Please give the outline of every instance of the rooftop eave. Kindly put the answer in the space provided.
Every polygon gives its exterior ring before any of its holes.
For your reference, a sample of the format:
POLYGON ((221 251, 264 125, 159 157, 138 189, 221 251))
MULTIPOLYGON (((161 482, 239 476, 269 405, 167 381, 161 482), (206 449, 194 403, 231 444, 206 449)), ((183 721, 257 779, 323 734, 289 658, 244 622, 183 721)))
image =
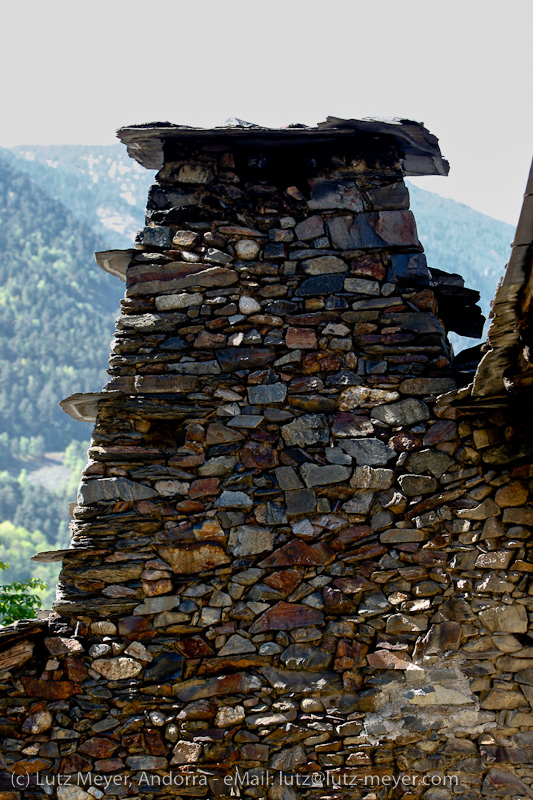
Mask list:
POLYGON ((198 144, 232 142, 246 146, 254 145, 275 148, 298 145, 304 142, 329 143, 340 142, 364 136, 386 136, 394 139, 402 155, 401 161, 405 176, 448 175, 450 164, 442 157, 437 138, 418 122, 407 120, 361 120, 329 117, 315 127, 296 125, 285 128, 267 128, 248 124, 228 125, 210 129, 189 127, 167 123, 150 123, 123 127, 117 131, 118 138, 126 145, 129 155, 147 169, 161 169, 164 164, 164 142, 171 140, 184 143, 194 141, 198 144))

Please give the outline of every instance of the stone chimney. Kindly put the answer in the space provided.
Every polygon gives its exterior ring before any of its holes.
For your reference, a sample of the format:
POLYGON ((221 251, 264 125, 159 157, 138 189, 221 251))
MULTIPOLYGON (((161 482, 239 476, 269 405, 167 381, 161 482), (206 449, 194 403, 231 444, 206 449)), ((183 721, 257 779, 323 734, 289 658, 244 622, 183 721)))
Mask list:
MULTIPOLYGON (((72 523, 72 543, 64 558, 54 616, 45 626, 48 661, 38 662, 37 630, 14 629, 2 668, 13 668, 16 704, 23 708, 8 735, 16 745, 25 736, 32 750, 10 750, 8 771, 21 775, 35 757, 40 772, 116 776, 122 796, 181 794, 187 775, 197 796, 328 797, 341 797, 398 797, 421 796, 405 776, 455 773, 462 789, 443 783, 427 799, 490 796, 494 785, 524 788, 517 776, 479 768, 499 757, 488 735, 498 720, 512 731, 514 713, 533 729, 529 711, 530 688, 504 677, 522 664, 520 636, 528 631, 523 513, 528 494, 527 478, 483 462, 480 452, 503 436, 505 418, 462 422, 463 412, 451 406, 435 407, 436 397, 456 389, 448 330, 480 336, 483 318, 463 280, 428 268, 409 203, 404 175, 447 174, 436 140, 421 124, 405 121, 392 123, 331 119, 315 128, 264 129, 246 124, 205 131, 163 123, 123 128, 118 135, 141 165, 159 170, 148 197, 146 223, 133 249, 96 254, 99 265, 127 282, 109 364, 110 379, 100 394, 71 396, 62 406, 74 417, 96 421, 72 523), (512 526, 510 550, 496 546, 504 522, 512 526), (156 783, 172 771, 181 782, 166 790, 156 783), (487 659, 495 656, 500 678, 492 683, 487 659), (235 788, 235 769, 247 774, 248 785, 235 788)), ((60 800, 85 800, 85 789, 61 787, 60 800)))

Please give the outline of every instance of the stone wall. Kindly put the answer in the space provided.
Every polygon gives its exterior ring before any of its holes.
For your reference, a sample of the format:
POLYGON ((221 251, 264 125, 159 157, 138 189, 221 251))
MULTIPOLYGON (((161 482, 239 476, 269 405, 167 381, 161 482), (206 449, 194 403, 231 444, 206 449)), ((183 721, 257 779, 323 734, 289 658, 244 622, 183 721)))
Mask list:
POLYGON ((174 143, 148 197, 147 226, 139 234, 137 251, 126 252, 127 284, 110 360, 110 380, 103 392, 72 523, 72 547, 65 555, 54 615, 49 620, 20 623, 0 632, 1 729, 4 739, 0 800, 48 796, 77 800, 114 796, 321 798, 464 798, 533 796, 533 644, 529 635, 531 612, 529 530, 533 517, 529 499, 531 468, 510 406, 461 408, 435 398, 454 389, 452 354, 410 210, 398 151, 362 137, 356 154, 340 147, 308 154, 174 143), (246 781, 239 789, 234 782, 238 770, 246 781))

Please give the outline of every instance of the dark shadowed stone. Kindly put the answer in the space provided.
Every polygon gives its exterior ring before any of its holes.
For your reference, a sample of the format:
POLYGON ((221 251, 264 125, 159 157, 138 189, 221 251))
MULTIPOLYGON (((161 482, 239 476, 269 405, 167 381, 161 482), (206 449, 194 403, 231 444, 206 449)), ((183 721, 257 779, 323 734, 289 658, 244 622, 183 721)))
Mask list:
POLYGON ((391 260, 392 266, 389 270, 388 278, 392 283, 407 284, 418 286, 429 286, 430 278, 425 255, 423 254, 391 254, 391 260))
POLYGON ((280 658, 287 668, 294 670, 307 669, 316 670, 327 669, 330 665, 333 657, 332 654, 317 647, 294 644, 288 647, 281 655, 280 658))
POLYGON ((276 353, 273 349, 257 348, 231 347, 233 348, 224 348, 216 350, 215 354, 223 373, 230 373, 237 370, 254 369, 261 367, 275 359, 276 353))
POLYGON ((341 291, 344 281, 344 274, 331 274, 326 275, 313 276, 302 282, 295 292, 295 296, 323 295, 332 294, 341 291))
POLYGON ((177 679, 181 677, 184 658, 181 654, 168 652, 162 655, 157 658, 149 665, 145 668, 145 679, 148 681, 163 682, 167 679, 177 679))
POLYGON ((77 501, 79 505, 88 505, 99 502, 101 500, 108 500, 119 499, 127 501, 132 501, 152 498, 158 495, 156 491, 145 485, 123 478, 115 478, 100 478, 82 482, 79 488, 77 501))
POLYGON ((454 380, 450 378, 409 378, 400 383, 400 392, 407 394, 412 394, 426 396, 443 394, 454 389, 456 385, 454 380))
POLYGON ((334 436, 339 437, 368 436, 374 432, 374 428, 368 417, 362 415, 358 415, 348 412, 342 412, 335 415, 333 421, 332 432, 334 436))
POLYGON ((366 194, 371 204, 376 210, 387 209, 409 209, 409 194, 406 186, 403 181, 397 181, 386 185, 380 185, 366 190, 366 194))
POLYGON ((435 478, 427 476, 410 474, 406 474, 399 477, 398 482, 400 485, 402 492, 407 496, 413 496, 430 493, 436 491, 438 483, 435 478))
POLYGON ((427 446, 431 446, 444 441, 449 441, 457 436, 457 423, 451 420, 439 420, 433 425, 431 427, 424 436, 423 444, 427 446))
POLYGON ((411 398, 394 403, 377 407, 371 410, 371 418, 378 420, 383 423, 392 426, 410 425, 428 419, 430 415, 429 410, 424 402, 411 398))
POLYGON ((406 468, 409 472, 421 474, 427 472, 439 479, 454 462, 450 456, 442 452, 427 449, 422 451, 411 453, 406 462, 406 468))
POLYGON ((384 466, 391 458, 395 456, 395 452, 378 439, 374 438, 362 439, 346 439, 339 442, 339 447, 355 459, 356 465, 384 466))
POLYGON ((295 232, 299 241, 304 241, 322 236, 324 233, 324 224, 321 216, 317 214, 297 224, 295 228, 295 232))
POLYGON ((301 489, 303 490, 289 491, 285 493, 285 498, 287 510, 287 514, 294 516, 296 515, 310 513, 314 511, 316 507, 316 497, 314 491, 311 489, 301 489))
POLYGON ((317 178, 310 181, 311 191, 311 197, 308 203, 309 210, 328 209, 344 209, 359 212, 363 211, 363 201, 361 193, 354 181, 342 179, 337 180, 317 178))

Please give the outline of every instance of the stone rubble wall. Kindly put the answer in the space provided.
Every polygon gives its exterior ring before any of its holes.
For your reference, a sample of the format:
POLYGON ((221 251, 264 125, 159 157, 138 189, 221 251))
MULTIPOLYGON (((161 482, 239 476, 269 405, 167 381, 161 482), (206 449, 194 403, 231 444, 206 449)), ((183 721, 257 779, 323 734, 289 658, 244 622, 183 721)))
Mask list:
POLYGON ((513 418, 507 409, 468 412, 435 405, 436 396, 453 389, 451 355, 396 157, 389 152, 368 159, 318 158, 306 184, 268 183, 271 158, 251 152, 243 169, 225 148, 207 147, 164 165, 149 196, 146 223, 127 271, 127 284, 110 360, 109 398, 102 399, 72 521, 72 549, 65 555, 55 614, 48 621, 15 625, 0 634, 0 732, 4 738, 0 800, 51 796, 66 800, 92 800, 101 790, 66 785, 43 789, 36 776, 127 775, 130 783, 107 786, 104 795, 151 798, 164 794, 218 798, 233 796, 223 778, 237 768, 312 776, 328 770, 339 779, 411 775, 435 777, 434 785, 326 788, 319 786, 240 788, 240 796, 279 798, 480 798, 533 796, 533 644, 529 634, 533 603, 530 586, 531 467, 513 440, 513 418), (200 774, 207 775, 207 786, 138 787, 141 774, 200 774), (10 780, 29 773, 29 786, 22 792, 10 780), (457 775, 457 786, 437 785, 445 775, 457 775))

